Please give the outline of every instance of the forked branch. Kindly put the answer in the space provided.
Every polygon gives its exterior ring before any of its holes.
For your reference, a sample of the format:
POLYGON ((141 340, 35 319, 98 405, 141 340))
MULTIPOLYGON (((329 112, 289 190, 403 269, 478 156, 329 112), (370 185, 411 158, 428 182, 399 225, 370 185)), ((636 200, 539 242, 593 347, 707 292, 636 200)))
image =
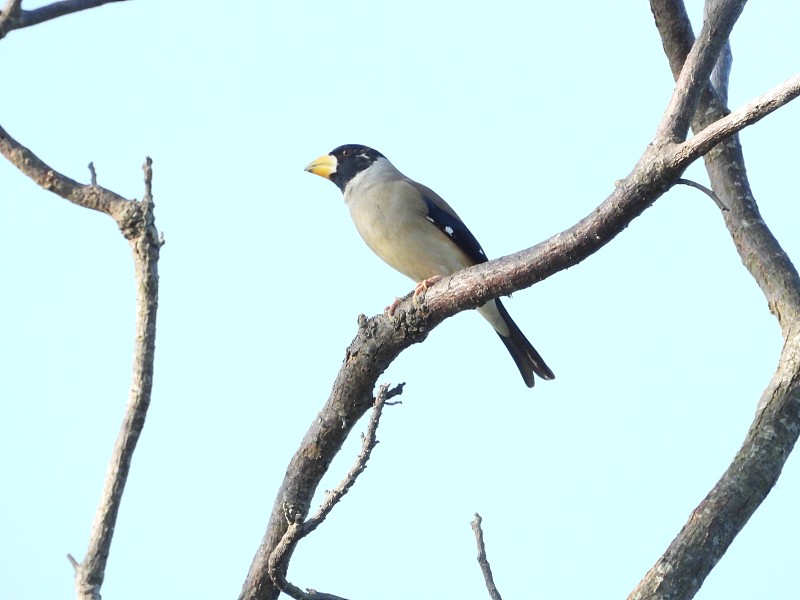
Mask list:
MULTIPOLYGON (((96 513, 85 558, 79 563, 69 554, 69 559, 75 568, 76 591, 79 599, 99 600, 116 521, 135 448, 143 428, 152 391, 158 298, 158 278, 157 263, 163 242, 155 226, 154 207, 152 192, 152 161, 148 157, 144 165, 145 191, 141 202, 127 200, 115 193, 95 184, 80 184, 53 169, 0 127, 0 153, 10 160, 19 170, 44 188, 75 204, 105 213, 114 219, 131 246, 134 261, 137 296, 133 376, 126 413, 111 458, 99 506, 96 513)), ((92 181, 96 181, 96 174, 92 168, 92 181)))

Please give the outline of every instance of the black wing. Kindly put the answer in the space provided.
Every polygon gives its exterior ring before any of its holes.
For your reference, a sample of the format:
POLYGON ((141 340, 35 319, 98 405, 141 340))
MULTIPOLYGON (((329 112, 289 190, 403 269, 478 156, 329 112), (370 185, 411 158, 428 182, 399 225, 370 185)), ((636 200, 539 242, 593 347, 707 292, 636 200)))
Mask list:
POLYGON ((453 240, 455 244, 477 264, 487 262, 488 259, 476 238, 458 217, 440 207, 427 195, 423 193, 423 198, 427 208, 427 219, 453 240))

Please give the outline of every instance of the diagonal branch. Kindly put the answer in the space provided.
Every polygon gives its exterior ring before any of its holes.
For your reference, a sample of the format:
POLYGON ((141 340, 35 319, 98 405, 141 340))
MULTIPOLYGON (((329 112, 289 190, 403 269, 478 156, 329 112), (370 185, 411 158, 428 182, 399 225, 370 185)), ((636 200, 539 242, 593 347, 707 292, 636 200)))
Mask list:
POLYGON ((302 520, 303 515, 287 505, 283 507, 288 527, 282 538, 270 556, 268 562, 268 570, 270 577, 277 588, 297 600, 346 600, 337 596, 317 592, 307 593, 287 580, 286 575, 289 560, 297 544, 320 525, 335 506, 351 488, 360 474, 365 470, 372 451, 378 443, 377 432, 384 407, 389 397, 402 393, 404 383, 389 391, 389 384, 382 384, 375 398, 373 409, 366 432, 362 439, 362 447, 353 466, 336 488, 329 492, 315 515, 304 522, 302 520))
POLYGON ((22 172, 41 187, 77 205, 104 213, 112 217, 117 223, 124 236, 130 241, 139 235, 144 224, 144 217, 139 203, 130 201, 112 191, 97 185, 79 183, 58 172, 43 161, 30 150, 12 137, 0 125, 0 153, 22 172))
MULTIPOLYGON (((328 400, 313 422, 287 468, 287 474, 277 495, 265 535, 252 563, 240 595, 240 599, 275 599, 279 593, 268 573, 268 558, 288 528, 283 509, 287 504, 295 507, 303 515, 308 513, 312 497, 322 477, 352 428, 371 406, 373 390, 379 376, 403 350, 424 340, 432 329, 450 315, 482 305, 491 299, 523 289, 562 270, 577 264, 606 245, 673 185, 685 170, 699 155, 699 143, 711 146, 722 141, 726 136, 747 126, 748 120, 741 115, 730 120, 730 127, 718 128, 699 142, 673 143, 659 139, 649 146, 632 171, 592 213, 568 229, 529 249, 464 270, 443 279, 428 290, 422 307, 409 298, 400 303, 393 319, 380 315, 372 318, 360 317, 358 333, 348 349, 328 400)), ((789 97, 781 94, 781 102, 789 102, 789 97)), ((760 104, 750 110, 761 111, 760 104)))
MULTIPOLYGON (((715 145, 705 156, 706 167, 715 193, 729 209, 722 214, 735 246, 744 264, 767 297, 770 309, 778 318, 784 338, 784 345, 776 371, 760 399, 755 418, 740 449, 729 467, 706 497, 698 506, 675 539, 629 596, 634 600, 653 599, 691 598, 696 594, 703 582, 774 485, 800 434, 800 276, 761 217, 747 178, 739 136, 734 135, 723 144, 715 145)), ((682 62, 694 40, 685 8, 680 0, 652 0, 653 13, 674 75, 678 77, 682 62)), ((700 145, 708 145, 702 138, 711 137, 724 128, 721 124, 728 109, 724 105, 731 62, 724 59, 717 67, 715 89, 706 88, 691 123, 700 145)))
POLYGON ((745 127, 753 124, 792 100, 800 96, 800 73, 791 77, 773 89, 748 103, 726 116, 721 116, 724 110, 720 109, 717 120, 701 129, 688 141, 684 143, 683 147, 697 157, 706 155, 718 142, 720 138, 725 139, 733 135, 745 127))
POLYGON ((685 141, 689 126, 689 121, 694 113, 702 91, 706 86, 720 53, 725 45, 734 26, 744 7, 746 0, 721 0, 710 7, 699 37, 688 54, 677 79, 677 85, 659 127, 657 137, 676 142, 685 141))
POLYGON ((32 10, 20 10, 21 0, 9 0, 0 17, 0 40, 9 32, 16 29, 20 29, 38 24, 63 16, 101 6, 113 2, 117 2, 125 0, 61 0, 32 10))

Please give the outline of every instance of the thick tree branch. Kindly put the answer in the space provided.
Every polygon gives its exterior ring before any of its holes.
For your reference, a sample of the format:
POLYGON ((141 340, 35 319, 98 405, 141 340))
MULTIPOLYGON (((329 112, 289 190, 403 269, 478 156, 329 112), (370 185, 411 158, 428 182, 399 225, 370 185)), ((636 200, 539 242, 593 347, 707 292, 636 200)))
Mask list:
POLYGON ((686 58, 677 81, 676 90, 672 97, 659 127, 658 136, 674 142, 679 142, 685 139, 689 128, 689 121, 694 113, 702 91, 705 87, 720 53, 725 45, 734 26, 744 7, 746 0, 721 0, 710 7, 699 37, 686 58))
POLYGON ((63 0, 31 10, 20 10, 21 0, 8 0, 0 17, 0 40, 11 30, 24 28, 70 14, 97 7, 113 2, 117 2, 125 0, 63 0))
MULTIPOLYGON (((461 271, 440 281, 429 289, 421 306, 409 298, 400 303, 393 319, 380 315, 369 319, 360 316, 358 333, 348 349, 328 400, 312 424, 287 468, 287 475, 277 495, 266 533, 255 556, 240 596, 244 599, 275 599, 278 593, 267 570, 269 557, 288 528, 282 507, 290 505, 306 515, 316 487, 356 421, 363 416, 372 404, 372 391, 379 376, 404 349, 425 339, 432 328, 455 313, 482 305, 488 300, 520 290, 582 261, 609 242, 672 186, 699 155, 701 144, 710 147, 747 125, 749 118, 741 114, 732 119, 725 128, 718 128, 702 140, 676 144, 659 137, 650 145, 632 171, 600 206, 574 226, 529 249, 461 271)), ((761 112, 760 104, 747 110, 761 112)), ((713 62, 704 75, 708 79, 713 62)), ((789 96, 782 96, 782 102, 789 102, 789 96)), ((768 100, 771 110, 777 107, 768 100)))
MULTIPOLYGON (((705 155, 706 168, 715 192, 729 209, 722 214, 738 253, 767 298, 770 309, 778 318, 784 338, 784 345, 776 372, 760 399, 755 419, 732 463, 708 495, 693 512, 688 521, 663 555, 632 592, 630 599, 687 599, 694 596, 710 572, 775 484, 800 432, 800 279, 796 270, 761 217, 747 178, 742 149, 738 138, 735 134, 723 144, 718 144, 705 155)), ((678 78, 682 62, 694 41, 689 20, 682 2, 673 0, 652 0, 653 13, 674 75, 678 78)), ((691 123, 696 139, 720 132, 719 119, 728 112, 725 104, 730 62, 724 56, 715 71, 714 89, 707 85, 691 123)))

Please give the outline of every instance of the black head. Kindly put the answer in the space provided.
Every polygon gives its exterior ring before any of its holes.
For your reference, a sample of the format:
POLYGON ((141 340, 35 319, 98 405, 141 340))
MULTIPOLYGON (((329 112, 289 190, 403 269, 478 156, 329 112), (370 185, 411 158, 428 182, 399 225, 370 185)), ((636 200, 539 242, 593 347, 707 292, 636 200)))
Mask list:
POLYGON ((346 144, 338 147, 328 154, 336 159, 337 165, 336 170, 330 174, 329 179, 337 185, 343 193, 348 182, 359 173, 365 170, 377 160, 383 156, 380 152, 364 145, 354 144, 346 144))

